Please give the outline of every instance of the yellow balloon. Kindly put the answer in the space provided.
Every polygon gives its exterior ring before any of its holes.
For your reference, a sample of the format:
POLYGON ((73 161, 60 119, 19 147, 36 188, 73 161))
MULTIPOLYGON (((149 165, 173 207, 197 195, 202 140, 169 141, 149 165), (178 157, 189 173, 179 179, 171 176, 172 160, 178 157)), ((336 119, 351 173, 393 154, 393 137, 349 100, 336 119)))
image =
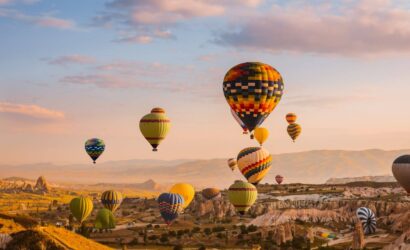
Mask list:
POLYGON ((256 127, 254 131, 254 137, 259 143, 262 147, 262 144, 266 141, 269 136, 269 130, 263 127, 256 127))
POLYGON ((147 141, 152 145, 153 151, 157 151, 157 148, 162 141, 164 140, 170 129, 171 125, 170 119, 165 115, 165 109, 159 108, 152 109, 150 114, 145 115, 140 121, 139 126, 141 132, 147 141))
POLYGON ((195 191, 193 186, 189 184, 185 183, 177 183, 170 189, 170 193, 178 194, 182 196, 184 198, 184 202, 183 206, 184 210, 190 204, 193 199, 195 195, 195 191))

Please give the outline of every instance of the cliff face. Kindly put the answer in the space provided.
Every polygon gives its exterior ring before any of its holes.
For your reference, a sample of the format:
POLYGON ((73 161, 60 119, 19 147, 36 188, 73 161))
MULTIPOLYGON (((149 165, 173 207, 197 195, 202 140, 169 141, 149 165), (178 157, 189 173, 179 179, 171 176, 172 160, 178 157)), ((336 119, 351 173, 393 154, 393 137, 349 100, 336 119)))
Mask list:
POLYGON ((357 222, 356 221, 354 230, 353 235, 352 249, 357 250, 363 249, 365 246, 365 241, 363 229, 361 222, 357 222))
POLYGON ((396 241, 389 245, 383 248, 383 250, 399 250, 397 249, 404 250, 409 250, 410 248, 410 230, 404 232, 396 241))

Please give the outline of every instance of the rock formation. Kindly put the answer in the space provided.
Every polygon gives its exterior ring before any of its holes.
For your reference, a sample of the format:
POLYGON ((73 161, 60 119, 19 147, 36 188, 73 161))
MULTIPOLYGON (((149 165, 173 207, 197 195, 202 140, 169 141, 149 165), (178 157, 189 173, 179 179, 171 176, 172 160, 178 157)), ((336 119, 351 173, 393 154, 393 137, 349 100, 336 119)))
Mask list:
POLYGON ((397 249, 404 250, 410 250, 410 230, 408 230, 408 231, 402 234, 396 241, 389 245, 383 248, 383 250, 399 250, 397 249))
POLYGON ((353 234, 352 249, 355 250, 359 250, 364 248, 365 244, 364 234, 361 222, 356 222, 355 224, 355 228, 353 234))
POLYGON ((37 180, 35 187, 34 186, 35 191, 44 193, 48 193, 50 190, 50 188, 47 182, 44 177, 45 176, 40 176, 37 180))

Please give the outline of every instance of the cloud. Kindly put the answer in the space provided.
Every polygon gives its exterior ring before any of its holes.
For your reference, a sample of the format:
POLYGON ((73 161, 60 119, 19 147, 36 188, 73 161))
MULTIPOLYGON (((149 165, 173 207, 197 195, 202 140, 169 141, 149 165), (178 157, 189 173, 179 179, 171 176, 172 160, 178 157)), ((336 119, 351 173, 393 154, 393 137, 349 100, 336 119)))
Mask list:
POLYGON ((20 104, 5 102, 0 102, 0 113, 12 115, 16 115, 22 117, 33 118, 37 120, 61 120, 65 118, 65 116, 63 112, 48 109, 40 106, 34 105, 20 104))
POLYGON ((291 106, 304 107, 317 107, 321 108, 328 107, 333 107, 337 105, 344 104, 351 102, 367 101, 371 99, 375 99, 375 97, 368 95, 356 95, 334 96, 325 96, 305 95, 299 96, 293 96, 287 97, 284 101, 287 105, 291 106))
POLYGON ((93 57, 82 55, 76 54, 71 55, 62 56, 49 60, 47 60, 49 64, 58 65, 78 64, 91 64, 95 62, 95 60, 93 57))
POLYGON ((40 0, 0 0, 0 5, 9 5, 19 3, 28 4, 32 4, 37 2, 40 0))
POLYGON ((286 51, 308 53, 347 55, 366 55, 410 52, 410 10, 399 6, 392 1, 384 0, 362 0, 358 1, 342 1, 322 2, 321 6, 316 3, 289 1, 282 5, 273 5, 272 9, 240 18, 236 17, 229 31, 221 32, 215 37, 215 42, 221 45, 258 50, 275 52, 280 51, 286 51))
POLYGON ((167 0, 141 0, 137 1, 129 0, 114 0, 106 4, 104 12, 94 18, 96 24, 104 27, 111 28, 115 27, 121 30, 126 30, 134 34, 115 40, 122 42, 149 43, 155 38, 161 39, 174 38, 169 29, 180 23, 189 21, 194 19, 212 17, 225 15, 228 9, 234 9, 238 6, 257 7, 263 0, 167 0))
POLYGON ((71 20, 63 19, 47 15, 41 15, 37 16, 31 15, 27 15, 19 11, 11 9, 0 9, 0 17, 6 18, 10 18, 12 19, 21 21, 39 26, 60 29, 74 29, 76 26, 75 22, 71 20))

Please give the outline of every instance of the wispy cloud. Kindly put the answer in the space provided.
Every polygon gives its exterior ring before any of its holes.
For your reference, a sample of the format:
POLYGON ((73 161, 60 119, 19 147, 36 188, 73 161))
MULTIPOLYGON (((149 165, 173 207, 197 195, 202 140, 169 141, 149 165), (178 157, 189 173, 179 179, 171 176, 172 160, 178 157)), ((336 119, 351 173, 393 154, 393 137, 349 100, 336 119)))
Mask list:
POLYGON ((113 27, 133 33, 132 35, 122 36, 114 41, 124 42, 145 43, 149 43, 156 39, 168 39, 174 37, 169 29, 179 23, 199 18, 204 18, 225 15, 227 9, 235 8, 235 6, 257 7, 263 0, 223 0, 219 1, 211 0, 187 0, 183 1, 179 0, 142 0, 138 1, 126 0, 114 0, 106 4, 105 12, 95 17, 94 21, 99 25, 111 28, 113 27))
POLYGON ((37 15, 39 16, 32 15, 28 15, 16 10, 10 9, 6 9, 2 8, 4 9, 0 9, 0 18, 10 18, 12 19, 21 21, 39 26, 60 29, 74 29, 76 26, 75 22, 71 20, 63 19, 55 17, 48 15, 37 15))
POLYGON ((34 118, 40 120, 61 120, 65 118, 64 112, 48 109, 40 106, 27 104, 22 104, 6 102, 0 102, 0 113, 6 114, 17 115, 23 117, 34 118))
POLYGON ((240 18, 236 17, 229 31, 219 33, 214 42, 222 45, 255 50, 262 50, 275 52, 280 51, 290 51, 306 53, 313 53, 347 55, 355 56, 360 55, 396 53, 410 53, 410 10, 397 6, 396 2, 388 0, 373 0, 345 1, 308 2, 288 1, 281 5, 274 4, 270 10, 251 14, 240 18))
POLYGON ((375 97, 368 95, 350 95, 338 96, 332 95, 334 96, 324 95, 301 95, 299 96, 290 96, 285 98, 284 103, 287 105, 301 107, 312 107, 327 108, 336 106, 341 104, 345 104, 349 102, 354 102, 367 101, 371 99, 375 99, 375 97))
POLYGON ((96 61, 95 58, 89 56, 76 54, 72 54, 74 55, 68 55, 57 57, 53 59, 45 59, 49 64, 58 65, 78 64, 91 64, 95 62, 96 61))

